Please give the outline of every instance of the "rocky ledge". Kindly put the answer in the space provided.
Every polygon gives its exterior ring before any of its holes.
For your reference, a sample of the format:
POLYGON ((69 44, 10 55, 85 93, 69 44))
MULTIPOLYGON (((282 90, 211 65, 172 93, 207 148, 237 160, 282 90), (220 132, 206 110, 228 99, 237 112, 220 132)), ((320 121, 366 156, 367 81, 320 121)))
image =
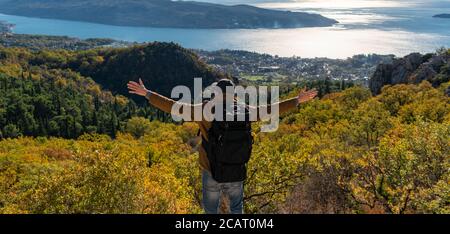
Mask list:
POLYGON ((369 82, 369 86, 373 94, 375 95, 380 93, 383 86, 388 85, 415 83, 419 83, 424 80, 429 81, 433 86, 437 86, 442 83, 450 81, 450 51, 447 51, 439 53, 423 55, 419 53, 413 53, 401 58, 394 59, 390 64, 379 64, 369 82))

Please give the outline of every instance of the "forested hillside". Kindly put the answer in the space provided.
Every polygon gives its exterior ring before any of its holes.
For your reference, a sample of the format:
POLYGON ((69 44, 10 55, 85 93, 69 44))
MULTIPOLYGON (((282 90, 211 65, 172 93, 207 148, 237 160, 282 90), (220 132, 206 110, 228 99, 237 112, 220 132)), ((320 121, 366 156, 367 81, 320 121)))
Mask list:
POLYGON ((115 47, 132 45, 135 43, 114 40, 112 39, 103 39, 99 38, 87 39, 82 39, 64 36, 37 35, 21 34, 0 34, 0 45, 7 47, 21 47, 28 48, 35 51, 39 50, 48 49, 55 49, 78 50, 86 50, 99 47, 115 47))
MULTIPOLYGON (((76 54, 76 58, 56 65, 58 67, 67 67, 84 75, 92 78, 106 89, 114 91, 121 94, 127 94, 126 83, 130 80, 136 80, 141 77, 149 87, 156 91, 168 96, 170 96, 172 88, 178 85, 183 85, 189 87, 193 87, 193 79, 197 77, 202 77, 204 88, 215 80, 226 77, 224 75, 215 71, 204 63, 200 61, 197 55, 191 51, 173 43, 160 43, 156 42, 151 44, 118 49, 106 49, 94 51, 93 50, 76 54)), ((42 64, 48 64, 45 60, 42 64)))
POLYGON ((199 60, 197 55, 191 51, 173 43, 165 43, 155 42, 147 44, 124 48, 103 48, 88 50, 73 51, 63 50, 49 50, 45 49, 34 52, 26 49, 10 48, 4 48, 0 47, 0 62, 2 66, 0 71, 12 76, 18 76, 23 71, 28 69, 41 68, 45 70, 54 69, 69 69, 80 74, 85 77, 91 77, 104 88, 120 94, 127 94, 126 87, 126 82, 131 79, 137 80, 140 76, 150 86, 154 87, 156 91, 169 95, 172 88, 177 85, 193 86, 193 77, 202 77, 205 84, 209 84, 213 81, 224 77, 224 75, 213 70, 204 63, 199 60))
POLYGON ((174 44, 164 43, 155 43, 122 49, 100 49, 83 51, 49 50, 32 51, 18 48, 0 48, 0 121, 0 138, 16 137, 21 135, 34 136, 55 136, 67 138, 76 138, 84 133, 95 133, 106 134, 112 137, 119 131, 123 130, 125 122, 133 116, 139 116, 167 121, 168 116, 147 105, 142 105, 146 100, 142 98, 135 98, 141 105, 137 106, 134 101, 124 96, 128 94, 126 87, 127 80, 136 80, 140 77, 154 90, 170 96, 170 90, 177 85, 185 85, 192 88, 194 77, 203 77, 206 86, 224 75, 213 71, 199 60, 195 54, 174 44))
MULTIPOLYGON (((0 48, 0 213, 201 213, 201 180, 197 160, 198 154, 193 148, 191 139, 197 135, 197 125, 192 123, 174 124, 167 115, 125 97, 124 87, 127 80, 142 77, 149 86, 163 93, 178 84, 192 85, 192 77, 205 77, 208 83, 223 76, 198 60, 196 55, 174 44, 154 43, 148 45, 119 49, 100 49, 83 51, 45 50, 35 52, 19 48, 0 48)), ((433 87, 427 80, 417 84, 400 84, 384 87, 379 95, 373 96, 369 89, 357 86, 327 94, 282 116, 279 131, 272 133, 259 133, 259 123, 254 124, 255 142, 245 185, 245 211, 249 213, 450 213, 450 99, 445 92, 450 86, 449 82, 433 87)), ((290 88, 282 98, 295 96, 299 90, 290 88)))

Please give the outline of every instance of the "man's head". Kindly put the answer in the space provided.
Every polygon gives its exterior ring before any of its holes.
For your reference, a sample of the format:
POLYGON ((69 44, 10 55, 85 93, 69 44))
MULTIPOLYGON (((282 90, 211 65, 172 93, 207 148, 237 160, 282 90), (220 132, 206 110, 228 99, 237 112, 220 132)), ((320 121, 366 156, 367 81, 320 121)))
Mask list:
MULTIPOLYGON (((227 93, 227 87, 233 87, 235 86, 233 82, 231 80, 227 79, 222 79, 217 82, 216 86, 220 88, 224 94, 227 93)), ((234 94, 234 89, 233 92, 234 94)))
POLYGON ((219 88, 220 88, 221 91, 223 95, 224 100, 227 96, 230 97, 234 97, 234 88, 235 86, 233 82, 229 79, 222 79, 220 80, 214 84, 212 85, 219 88))

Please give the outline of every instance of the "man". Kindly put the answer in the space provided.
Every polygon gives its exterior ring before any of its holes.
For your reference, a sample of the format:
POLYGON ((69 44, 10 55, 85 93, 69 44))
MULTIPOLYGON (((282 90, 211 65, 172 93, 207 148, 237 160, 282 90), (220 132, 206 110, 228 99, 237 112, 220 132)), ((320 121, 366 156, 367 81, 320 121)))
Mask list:
MULTIPOLYGON (((203 206, 205 213, 210 214, 218 213, 221 193, 223 193, 227 195, 230 201, 230 213, 239 214, 243 213, 243 181, 237 181, 220 183, 215 180, 211 173, 210 161, 205 150, 204 143, 199 149, 199 163, 202 170, 202 180, 203 206)), ((146 97, 149 100, 150 104, 167 113, 171 113, 173 107, 177 102, 150 90, 146 89, 141 79, 139 79, 139 83, 131 81, 128 84, 129 93, 135 94, 146 97)), ((303 103, 313 99, 317 94, 317 90, 302 90, 296 98, 292 98, 272 105, 278 105, 278 109, 280 114, 288 111, 296 107, 301 103, 303 103)), ((212 122, 204 120, 197 121, 203 141, 209 141, 208 136, 209 131, 212 126, 212 122)), ((227 93, 227 87, 235 87, 232 81, 227 79, 223 79, 217 82, 216 86, 221 89, 225 97, 227 93)), ((196 107, 195 105, 183 104, 183 109, 187 108, 192 110, 191 114, 196 107)), ((258 113, 259 107, 250 107, 258 113)), ((258 116, 257 120, 261 120, 266 119, 258 116)), ((203 106, 205 104, 199 104, 203 106)))

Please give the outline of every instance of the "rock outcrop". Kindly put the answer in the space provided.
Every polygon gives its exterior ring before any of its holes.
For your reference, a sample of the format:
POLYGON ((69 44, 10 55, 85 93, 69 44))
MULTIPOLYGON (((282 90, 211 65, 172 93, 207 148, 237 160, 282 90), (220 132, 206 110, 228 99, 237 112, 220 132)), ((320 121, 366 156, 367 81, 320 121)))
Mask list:
POLYGON ((384 85, 392 85, 406 83, 419 83, 424 80, 426 80, 436 86, 449 80, 450 74, 448 74, 448 67, 450 67, 450 53, 436 54, 429 54, 423 55, 419 53, 412 53, 402 58, 394 59, 392 63, 388 64, 379 64, 369 82, 369 87, 374 95, 379 94, 384 85))

